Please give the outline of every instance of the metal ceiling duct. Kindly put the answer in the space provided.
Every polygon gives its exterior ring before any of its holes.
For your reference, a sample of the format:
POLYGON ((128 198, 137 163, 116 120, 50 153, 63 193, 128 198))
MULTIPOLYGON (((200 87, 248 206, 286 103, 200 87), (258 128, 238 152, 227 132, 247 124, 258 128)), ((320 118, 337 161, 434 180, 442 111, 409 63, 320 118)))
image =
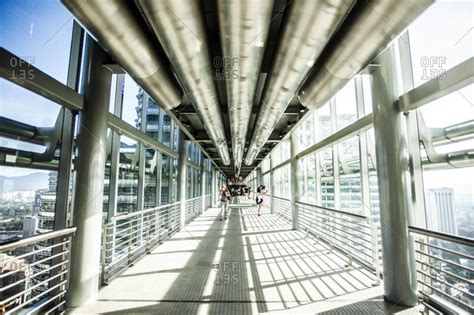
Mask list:
POLYGON ((162 63, 153 42, 157 42, 147 30, 147 27, 138 13, 134 13, 130 6, 131 1, 121 0, 62 0, 62 2, 77 19, 98 41, 110 54, 161 107, 167 110, 173 109, 180 104, 181 98, 179 86, 166 66, 162 63))
POLYGON ((422 12, 434 1, 430 0, 380 0, 363 2, 350 15, 333 41, 334 47, 316 70, 312 72, 301 88, 298 96, 301 103, 308 108, 318 108, 322 106, 341 88, 372 60, 401 32, 422 12))
POLYGON ((139 0, 139 4, 172 64, 199 117, 218 152, 224 165, 230 165, 229 153, 217 94, 211 73, 212 69, 207 45, 203 19, 198 1, 180 0, 163 0, 157 1, 139 0))
POLYGON ((349 10, 352 6, 352 1, 342 0, 311 1, 303 0, 297 0, 292 2, 285 17, 285 22, 280 40, 264 90, 250 145, 246 157, 245 164, 251 165, 266 142, 300 86, 329 40, 334 33, 349 10))
POLYGON ((274 0, 219 0, 217 3, 218 9, 220 33, 223 53, 222 65, 224 70, 223 75, 226 85, 230 124, 232 139, 232 147, 234 164, 238 174, 242 163, 246 138, 257 84, 271 20, 274 0))

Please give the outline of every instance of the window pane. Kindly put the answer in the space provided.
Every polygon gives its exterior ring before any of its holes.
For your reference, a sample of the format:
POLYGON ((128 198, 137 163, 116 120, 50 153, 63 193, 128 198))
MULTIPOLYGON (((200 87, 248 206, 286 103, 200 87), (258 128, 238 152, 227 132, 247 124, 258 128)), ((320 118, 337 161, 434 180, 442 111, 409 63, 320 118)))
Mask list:
POLYGON ((25 237, 47 232, 53 230, 54 226, 57 180, 57 172, 13 167, 0 166, 0 242, 17 237, 25 237))
POLYGON ((329 102, 324 105, 324 106, 317 110, 318 118, 318 130, 319 128, 318 140, 321 140, 327 137, 332 134, 331 117, 331 113, 330 104, 329 102))
POLYGON ((141 117, 142 103, 144 98, 142 93, 140 93, 141 88, 138 86, 130 75, 126 74, 124 81, 123 96, 122 115, 122 119, 138 129, 141 125, 141 117))
POLYGON ((320 172, 321 176, 320 180, 321 190, 321 206, 330 208, 334 208, 334 188, 333 165, 333 155, 332 148, 330 147, 319 152, 320 166, 320 172))
POLYGON ((336 108, 336 112, 337 130, 341 129, 357 119, 357 110, 355 88, 355 84, 354 80, 350 80, 335 96, 336 108))
POLYGON ((70 46, 72 33, 73 17, 65 7, 59 1, 51 0, 35 1, 37 0, 2 0, 0 3, 0 19, 1 23, 0 32, 0 37, 4 48, 28 62, 63 83, 66 83, 70 51, 70 46))
POLYGON ((409 27, 410 48, 412 57, 413 71, 415 86, 419 86, 429 80, 443 74, 447 70, 466 60, 474 55, 474 47, 472 43, 473 38, 472 29, 474 25, 473 18, 474 6, 474 2, 470 1, 445 1, 434 3, 412 23, 409 27))
POLYGON ((0 116, 15 120, 27 124, 38 127, 52 127, 55 123, 60 110, 60 106, 50 101, 45 98, 3 79, 0 79, 0 89, 1 93, 0 104, 0 116))
POLYGON ((340 196, 341 208, 342 210, 356 213, 363 213, 362 202, 361 181, 360 166, 359 143, 359 137, 354 137, 341 142, 338 144, 339 156, 340 196))
POLYGON ((162 164, 161 185, 161 205, 170 203, 170 173, 171 161, 170 157, 166 156, 167 155, 162 155, 162 164))
POLYGON ((122 135, 120 138, 121 143, 120 148, 120 158, 118 179, 117 214, 133 212, 138 210, 137 197, 138 199, 138 189, 139 151, 137 142, 122 135))
POLYGON ((147 149, 145 157, 145 172, 144 195, 144 208, 152 208, 157 206, 156 194, 158 165, 157 167, 158 155, 160 153, 152 149, 147 149))

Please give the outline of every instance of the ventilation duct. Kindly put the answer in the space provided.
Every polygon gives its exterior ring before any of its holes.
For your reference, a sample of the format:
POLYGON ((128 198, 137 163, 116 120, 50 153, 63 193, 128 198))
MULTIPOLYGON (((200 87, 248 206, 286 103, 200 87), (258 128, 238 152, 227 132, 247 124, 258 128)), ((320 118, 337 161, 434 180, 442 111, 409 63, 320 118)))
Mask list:
POLYGON ((109 53, 160 106, 167 110, 173 109, 180 104, 181 99, 179 86, 160 59, 152 42, 157 42, 148 31, 140 15, 133 10, 133 2, 122 0, 62 0, 62 2, 76 18, 98 41, 109 53))
POLYGON ((266 142, 300 86, 329 40, 336 30, 352 5, 352 1, 343 0, 325 1, 310 1, 301 0, 292 2, 285 17, 281 38, 279 42, 269 75, 265 85, 260 103, 260 110, 257 117, 250 144, 246 157, 245 164, 251 165, 266 142))
POLYGON ((204 23, 198 1, 178 0, 163 0, 159 1, 139 0, 140 5, 146 17, 172 64, 199 117, 218 152, 224 165, 230 165, 229 153, 216 89, 213 81, 210 60, 204 27, 204 23))
POLYGON ((308 77, 299 93, 299 100, 306 108, 318 108, 322 106, 341 88, 372 60, 401 32, 422 12, 434 1, 428 0, 406 0, 402 2, 398 0, 386 1, 363 1, 350 15, 334 39, 332 48, 319 67, 308 77))
POLYGON ((219 19, 220 32, 223 55, 222 63, 224 72, 223 78, 226 84, 228 109, 232 139, 232 146, 233 158, 237 176, 238 176, 242 161, 247 133, 257 84, 271 20, 273 5, 273 0, 221 0, 217 2, 219 19))

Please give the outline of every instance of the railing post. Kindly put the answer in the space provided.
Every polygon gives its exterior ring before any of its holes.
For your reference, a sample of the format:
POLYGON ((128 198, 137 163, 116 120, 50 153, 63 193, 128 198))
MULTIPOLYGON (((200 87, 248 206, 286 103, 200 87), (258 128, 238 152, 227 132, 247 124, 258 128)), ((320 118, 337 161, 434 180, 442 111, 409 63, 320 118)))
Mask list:
POLYGON ((299 172, 298 168, 297 151, 297 141, 295 132, 291 132, 290 139, 290 174, 291 204, 291 209, 292 229, 297 230, 299 226, 299 216, 298 209, 296 203, 298 196, 298 176, 299 172))
POLYGON ((101 285, 103 286, 107 285, 106 268, 107 263, 108 241, 107 243, 108 235, 108 224, 104 224, 103 226, 102 237, 102 243, 101 264, 101 285))
POLYGON ((82 81, 84 93, 84 108, 79 117, 79 128, 77 145, 78 157, 75 164, 76 174, 73 213, 73 224, 77 226, 77 232, 72 242, 71 251, 70 280, 67 303, 69 307, 76 307, 94 301, 98 296, 101 246, 99 240, 101 239, 104 178, 106 157, 106 149, 107 117, 109 105, 111 76, 111 72, 103 66, 110 62, 108 54, 88 35, 85 42, 84 65, 84 80, 82 81))
POLYGON ((378 230, 374 222, 372 213, 370 213, 368 219, 369 217, 369 224, 370 224, 372 240, 371 239, 372 247, 373 257, 373 262, 375 269, 375 280, 373 284, 375 286, 381 285, 380 284, 380 270, 379 253, 378 234, 378 230))
POLYGON ((133 221, 129 220, 129 227, 128 225, 129 230, 128 247, 128 265, 131 266, 132 266, 132 234, 132 222, 133 221))

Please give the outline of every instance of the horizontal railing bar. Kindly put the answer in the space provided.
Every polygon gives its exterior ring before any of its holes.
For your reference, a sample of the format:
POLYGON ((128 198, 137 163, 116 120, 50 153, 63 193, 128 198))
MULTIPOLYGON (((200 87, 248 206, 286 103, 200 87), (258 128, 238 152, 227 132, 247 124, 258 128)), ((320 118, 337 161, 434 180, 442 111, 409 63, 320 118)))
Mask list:
POLYGON ((433 248, 435 248, 445 252, 451 253, 453 254, 467 259, 474 260, 474 256, 472 256, 465 254, 452 250, 438 246, 420 241, 419 240, 415 240, 415 243, 433 248))
MULTIPOLYGON (((353 227, 350 227, 339 222, 334 222, 337 225, 332 224, 333 222, 324 222, 320 220, 325 218, 321 218, 315 217, 314 220, 322 224, 327 224, 331 223, 330 226, 344 232, 345 233, 355 236, 359 236, 355 233, 347 232, 344 230, 337 227, 337 226, 341 226, 345 227, 349 230, 354 230, 353 227)), ((358 233, 363 234, 367 236, 371 236, 371 234, 363 231, 360 231, 356 230, 358 233)))
MULTIPOLYGON (((325 218, 328 218, 337 220, 347 222, 354 225, 359 226, 365 229, 370 229, 370 226, 366 223, 365 219, 363 222, 366 224, 360 224, 359 222, 363 220, 359 220, 358 222, 352 222, 347 220, 347 219, 329 215, 321 212, 326 210, 321 210, 316 208, 316 212, 314 212, 315 214, 317 213, 325 216, 325 218)), ((300 213, 300 216, 303 216, 308 219, 313 219, 317 216, 312 217, 308 214, 305 214, 305 210, 300 213)))
POLYGON ((441 281, 437 279, 431 275, 426 273, 421 270, 418 269, 417 272, 431 279, 431 282, 435 282, 440 283, 444 285, 446 285, 457 290, 463 294, 468 296, 472 299, 474 296, 474 295, 467 291, 464 291, 459 289, 452 285, 447 282, 441 281))
POLYGON ((31 291, 52 280, 66 274, 69 271, 65 270, 43 281, 38 283, 33 286, 26 289, 11 296, 5 298, 4 300, 0 301, 0 305, 4 305, 8 303, 7 302, 21 296, 26 293, 31 291))
MULTIPOLYGON (((56 254, 42 259, 38 261, 36 261, 28 265, 25 265, 25 267, 34 267, 37 265, 39 265, 46 262, 47 261, 64 255, 70 251, 68 250, 66 250, 62 252, 56 254)), ((18 269, 16 269, 9 272, 0 274, 0 279, 22 271, 24 271, 23 266, 22 266, 18 269)))
POLYGON ((467 270, 471 272, 474 272, 474 269, 452 262, 444 259, 437 256, 432 255, 424 252, 420 250, 416 250, 414 251, 422 255, 435 259, 439 261, 442 261, 451 265, 456 266, 463 269, 467 270))
POLYGON ((300 204, 300 205, 312 207, 328 211, 339 213, 350 216, 362 219, 367 220, 367 216, 353 213, 342 210, 333 209, 324 207, 322 206, 314 205, 307 203, 299 201, 296 201, 296 204, 300 204))
POLYGON ((59 287, 66 284, 67 282, 67 280, 65 280, 61 282, 39 294, 21 304, 16 307, 12 309, 7 311, 5 314, 10 314, 27 304, 32 302, 33 301, 37 300, 41 297, 52 291, 58 287, 59 287))
POLYGON ((409 232, 416 234, 420 234, 426 236, 435 238, 447 241, 464 245, 472 247, 474 246, 474 239, 466 237, 463 237, 455 235, 439 232, 421 228, 412 226, 408 227, 409 232))
POLYGON ((418 259, 415 259, 416 262, 422 265, 424 265, 431 269, 437 270, 441 273, 443 273, 458 279, 459 280, 463 282, 465 282, 469 284, 474 284, 474 281, 472 280, 467 279, 455 274, 437 267, 435 267, 431 265, 427 262, 424 262, 418 259))
POLYGON ((1 264, 5 264, 9 262, 13 261, 27 257, 43 252, 46 252, 54 248, 59 247, 63 245, 69 244, 69 240, 63 242, 54 244, 49 246, 32 251, 28 253, 17 256, 13 256, 12 258, 1 261, 0 262, 1 264))
MULTIPOLYGON (((418 283, 429 288, 434 291, 435 291, 452 300, 458 303, 460 303, 472 311, 474 310, 474 308, 460 300, 459 300, 448 294, 447 294, 440 290, 432 286, 427 284, 420 280, 417 280, 418 283)), ((426 293, 421 290, 419 290, 419 292, 429 297, 430 295, 426 293)))
MULTIPOLYGON (((111 220, 112 221, 116 221, 135 216, 140 215, 147 212, 151 212, 167 208, 167 207, 171 207, 175 206, 180 205, 181 202, 175 202, 175 203, 163 205, 153 208, 144 209, 139 211, 121 215, 112 217, 111 220)), ((107 223, 110 224, 110 223, 111 222, 107 223)))
POLYGON ((59 237, 65 236, 69 236, 73 235, 76 231, 76 227, 71 227, 59 230, 45 233, 24 238, 4 244, 5 245, 0 245, 0 252, 2 252, 19 247, 34 244, 43 241, 59 237))

